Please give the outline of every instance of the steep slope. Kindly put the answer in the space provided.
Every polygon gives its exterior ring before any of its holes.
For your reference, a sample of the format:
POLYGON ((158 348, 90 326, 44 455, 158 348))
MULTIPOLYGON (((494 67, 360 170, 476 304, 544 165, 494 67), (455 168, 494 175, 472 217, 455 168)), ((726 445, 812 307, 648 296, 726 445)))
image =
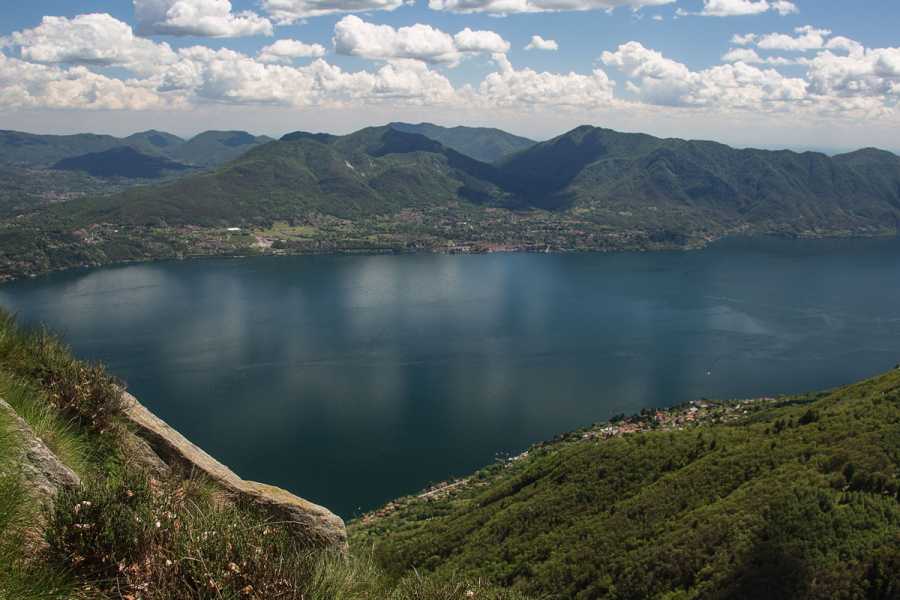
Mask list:
POLYGON ((142 153, 129 146, 113 148, 109 150, 67 158, 60 161, 53 165, 53 169, 68 171, 80 171, 96 177, 112 178, 155 179, 169 173, 176 173, 190 169, 190 167, 161 156, 153 156, 142 153))
POLYGON ((427 123, 413 124, 396 122, 388 124, 391 128, 408 133, 418 134, 439 142, 443 145, 482 162, 491 163, 532 146, 536 143, 532 140, 511 134, 496 128, 480 128, 459 126, 450 128, 427 123))
POLYGON ((880 377, 826 393, 725 404, 707 403, 660 413, 649 412, 634 420, 600 425, 536 446, 516 460, 497 464, 452 487, 401 500, 351 526, 351 544, 374 547, 377 560, 388 569, 416 568, 421 572, 481 577, 546 599, 586 598, 897 598, 900 585, 900 368, 880 377))

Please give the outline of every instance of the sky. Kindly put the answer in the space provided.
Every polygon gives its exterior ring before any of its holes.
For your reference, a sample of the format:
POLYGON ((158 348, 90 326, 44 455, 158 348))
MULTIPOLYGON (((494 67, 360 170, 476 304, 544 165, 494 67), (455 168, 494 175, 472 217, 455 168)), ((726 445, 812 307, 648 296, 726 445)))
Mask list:
POLYGON ((675 137, 714 139, 737 146, 841 151, 870 145, 900 152, 900 2, 893 0, 324 0, 33 0, 6 3, 0 17, 0 128, 45 133, 97 132, 121 135, 153 128, 187 136, 209 129, 241 129, 275 136, 298 130, 342 133, 395 120, 453 125, 494 126, 537 139, 547 139, 582 124, 675 137))

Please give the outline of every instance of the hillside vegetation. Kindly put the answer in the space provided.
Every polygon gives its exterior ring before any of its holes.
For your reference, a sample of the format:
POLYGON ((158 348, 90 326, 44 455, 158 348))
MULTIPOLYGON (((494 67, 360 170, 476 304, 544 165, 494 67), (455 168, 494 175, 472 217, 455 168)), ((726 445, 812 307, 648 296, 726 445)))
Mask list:
POLYGON ((373 545, 377 561, 393 574, 411 567, 441 576, 465 573, 544 598, 572 599, 717 598, 836 598, 897 599, 900 592, 900 367, 884 375, 830 392, 733 404, 709 403, 597 426, 537 446, 521 457, 493 465, 445 491, 401 500, 351 525, 351 539, 356 546, 373 545))

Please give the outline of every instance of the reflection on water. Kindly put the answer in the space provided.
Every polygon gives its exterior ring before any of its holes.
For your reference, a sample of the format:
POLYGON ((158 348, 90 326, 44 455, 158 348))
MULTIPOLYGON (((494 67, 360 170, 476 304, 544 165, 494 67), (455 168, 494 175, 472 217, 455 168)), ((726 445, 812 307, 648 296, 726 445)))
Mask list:
POLYGON ((281 485, 348 516, 447 476, 466 473, 492 460, 496 453, 519 451, 531 443, 615 414, 702 397, 739 397, 828 387, 888 369, 900 358, 900 241, 798 241, 756 240, 724 243, 703 252, 601 255, 384 256, 267 258, 139 265, 62 274, 0 287, 0 302, 31 322, 44 321, 63 334, 81 356, 103 360, 157 413, 244 476, 281 485))

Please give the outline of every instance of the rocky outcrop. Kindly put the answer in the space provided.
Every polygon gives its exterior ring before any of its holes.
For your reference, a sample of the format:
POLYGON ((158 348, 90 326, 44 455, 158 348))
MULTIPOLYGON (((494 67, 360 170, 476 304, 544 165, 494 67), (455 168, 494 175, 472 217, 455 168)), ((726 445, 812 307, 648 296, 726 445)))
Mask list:
POLYGON ((10 433, 16 441, 14 452, 20 454, 12 461, 20 470, 20 474, 25 485, 39 502, 51 502, 63 488, 74 489, 81 485, 80 478, 55 455, 8 403, 0 398, 0 410, 10 414, 10 433))
POLYGON ((291 523, 295 533, 312 546, 336 549, 345 552, 347 548, 347 535, 343 520, 326 509, 296 496, 280 488, 242 479, 232 471, 209 455, 138 402, 136 398, 126 392, 124 396, 124 413, 131 423, 136 436, 149 445, 153 453, 169 467, 188 473, 200 473, 208 478, 228 496, 237 501, 247 502, 258 507, 278 521, 291 523))

